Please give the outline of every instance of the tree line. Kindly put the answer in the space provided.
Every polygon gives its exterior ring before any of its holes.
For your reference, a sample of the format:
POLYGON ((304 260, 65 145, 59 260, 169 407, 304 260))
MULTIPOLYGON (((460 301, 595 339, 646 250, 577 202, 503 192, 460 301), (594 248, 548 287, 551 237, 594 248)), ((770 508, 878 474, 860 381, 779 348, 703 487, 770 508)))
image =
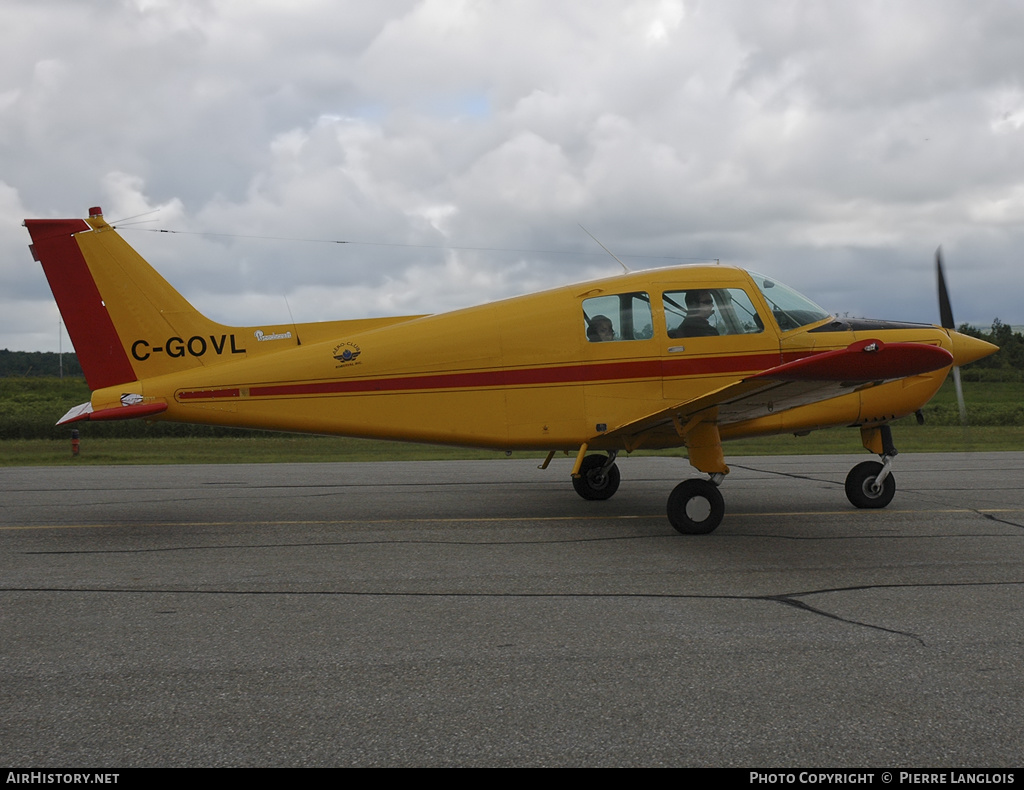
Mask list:
POLYGON ((69 377, 83 377, 83 372, 74 353, 36 352, 12 351, 0 348, 0 377, 69 377))
MULTIPOLYGON (((1024 381, 1024 333, 1013 331, 1012 327, 996 318, 988 331, 981 330, 969 324, 962 324, 957 328, 961 333, 985 340, 999 346, 1000 352, 971 364, 963 373, 966 380, 983 381, 1024 381)), ((0 348, 0 378, 13 377, 84 377, 75 353, 35 352, 12 351, 0 348)))
POLYGON ((999 352, 970 364, 962 370, 963 379, 970 381, 995 381, 1018 382, 1024 381, 1024 333, 1013 331, 1012 327, 995 318, 988 333, 968 324, 962 324, 957 328, 961 333, 984 340, 999 346, 999 352))
MULTIPOLYGON (((969 324, 962 324, 957 328, 961 333, 985 340, 999 346, 1000 352, 973 363, 963 371, 964 380, 973 381, 1000 381, 1017 382, 1024 381, 1024 333, 1013 331, 1012 327, 996 318, 988 331, 981 330, 969 324)), ((35 352, 12 351, 0 348, 0 378, 15 377, 84 377, 75 353, 35 352)))

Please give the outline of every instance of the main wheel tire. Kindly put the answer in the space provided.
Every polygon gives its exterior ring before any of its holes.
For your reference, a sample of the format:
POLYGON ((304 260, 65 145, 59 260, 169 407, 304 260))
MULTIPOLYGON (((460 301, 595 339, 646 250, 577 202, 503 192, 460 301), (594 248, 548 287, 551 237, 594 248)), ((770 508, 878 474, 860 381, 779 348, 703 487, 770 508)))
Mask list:
POLYGON ((709 534, 717 528, 723 519, 725 510, 724 499, 718 488, 709 481, 701 479, 689 479, 677 485, 668 498, 667 511, 670 522, 677 531, 683 534, 709 534))
POLYGON ((896 490, 896 484, 892 473, 886 476, 879 491, 873 490, 873 486, 883 467, 881 463, 870 461, 859 464, 851 469, 845 481, 845 490, 850 503, 859 508, 885 508, 892 500, 896 490))
POLYGON ((615 464, 602 473, 602 469, 609 459, 605 455, 593 454, 585 457, 580 469, 579 477, 574 477, 572 481, 575 491, 583 498, 589 500, 607 500, 615 494, 620 484, 620 472, 615 464))

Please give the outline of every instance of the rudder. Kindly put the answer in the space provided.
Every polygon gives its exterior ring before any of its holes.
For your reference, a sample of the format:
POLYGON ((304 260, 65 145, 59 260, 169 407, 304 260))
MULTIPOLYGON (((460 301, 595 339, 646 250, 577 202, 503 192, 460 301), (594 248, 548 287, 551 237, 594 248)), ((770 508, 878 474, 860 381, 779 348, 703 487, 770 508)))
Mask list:
POLYGON ((41 263, 89 386, 93 390, 135 380, 136 377, 83 255, 76 241, 76 234, 90 230, 89 224, 80 219, 67 220, 24 220, 32 240, 31 250, 35 260, 41 263))
POLYGON ((204 317, 117 234, 98 208, 90 209, 90 219, 28 220, 24 223, 31 236, 33 256, 42 265, 91 390, 95 390, 207 364, 206 354, 220 362, 246 351, 237 347, 234 331, 204 317))

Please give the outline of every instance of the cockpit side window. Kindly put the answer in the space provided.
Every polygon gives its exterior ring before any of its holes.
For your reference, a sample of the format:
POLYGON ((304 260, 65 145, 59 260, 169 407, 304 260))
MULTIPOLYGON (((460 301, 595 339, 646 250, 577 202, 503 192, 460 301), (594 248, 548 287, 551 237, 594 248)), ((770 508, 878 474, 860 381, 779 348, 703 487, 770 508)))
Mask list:
POLYGON ((695 288, 686 290, 664 292, 663 299, 669 338, 697 337, 746 334, 756 334, 764 331, 764 323, 746 292, 737 288, 695 288))
POLYGON ((783 332, 809 325, 831 317, 829 313, 802 295, 781 283, 753 272, 749 272, 771 310, 773 318, 783 332))
POLYGON ((649 295, 644 291, 596 297, 584 300, 583 307, 584 329, 588 342, 628 341, 650 339, 653 335, 653 322, 649 295))

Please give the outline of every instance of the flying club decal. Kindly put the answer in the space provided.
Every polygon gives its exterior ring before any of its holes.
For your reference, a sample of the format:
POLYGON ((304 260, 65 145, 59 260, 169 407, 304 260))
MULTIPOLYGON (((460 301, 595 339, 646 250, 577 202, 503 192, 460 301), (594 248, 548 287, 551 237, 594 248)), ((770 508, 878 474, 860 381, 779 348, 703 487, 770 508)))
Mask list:
POLYGON ((359 346, 351 342, 345 342, 336 346, 333 351, 333 356, 340 364, 336 367, 341 367, 355 361, 361 353, 359 346))

